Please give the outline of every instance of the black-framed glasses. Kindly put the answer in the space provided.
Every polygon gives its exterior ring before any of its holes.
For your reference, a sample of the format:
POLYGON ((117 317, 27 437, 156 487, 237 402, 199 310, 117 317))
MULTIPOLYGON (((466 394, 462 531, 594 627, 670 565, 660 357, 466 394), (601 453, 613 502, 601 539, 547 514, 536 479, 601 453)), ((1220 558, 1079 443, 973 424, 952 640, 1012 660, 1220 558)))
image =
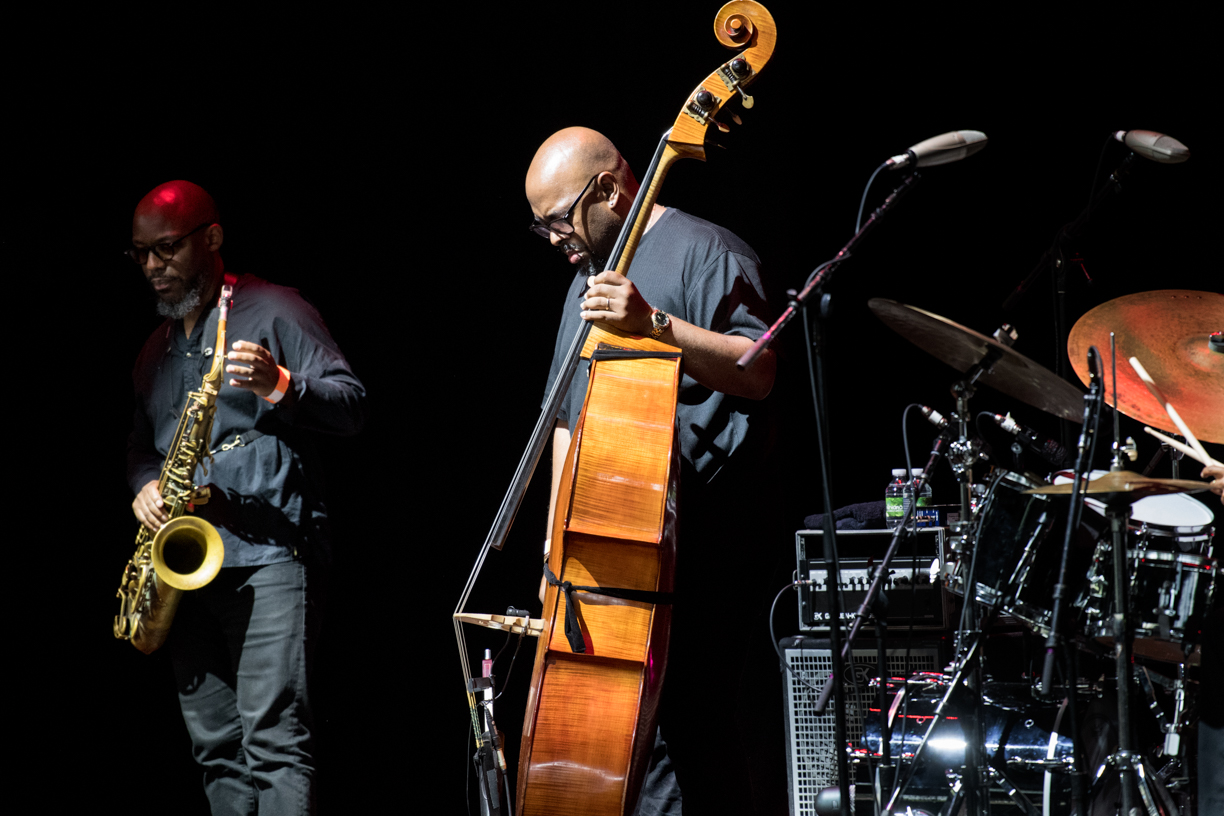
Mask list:
POLYGON ((211 220, 203 223, 173 241, 156 244, 151 247, 132 247, 124 252, 137 264, 144 265, 147 261, 150 251, 166 264, 171 261, 180 245, 185 239, 216 222, 211 220))
POLYGON ((528 228, 533 232, 545 238, 549 238, 552 232, 562 236, 566 236, 574 232, 574 228, 570 220, 571 215, 573 211, 600 173, 596 173, 588 182, 564 214, 558 217, 551 219, 547 222, 542 222, 536 218, 528 228))

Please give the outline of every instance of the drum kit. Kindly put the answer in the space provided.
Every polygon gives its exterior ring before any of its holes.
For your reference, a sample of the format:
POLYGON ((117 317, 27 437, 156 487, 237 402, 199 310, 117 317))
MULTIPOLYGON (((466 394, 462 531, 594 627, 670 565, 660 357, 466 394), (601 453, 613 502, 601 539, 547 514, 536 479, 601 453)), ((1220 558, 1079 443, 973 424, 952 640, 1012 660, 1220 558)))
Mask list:
POLYGON ((891 701, 864 722, 863 742, 851 752, 878 767, 874 783, 881 811, 890 814, 1023 813, 1132 814, 1166 816, 1195 813, 1193 732, 1201 689, 1197 676, 1205 620, 1215 604, 1217 562, 1213 552, 1213 510, 1189 494, 1208 489, 1203 481, 1179 478, 1181 454, 1215 465, 1199 441, 1224 442, 1224 294, 1167 289, 1116 298, 1087 313, 1073 326, 1067 346, 1074 370, 1091 391, 1086 394, 1010 347, 1015 335, 1006 325, 991 338, 932 313, 893 301, 874 298, 868 305, 885 325, 967 376, 951 388, 958 404, 947 429, 946 455, 959 483, 962 521, 952 526, 953 555, 940 573, 947 589, 965 600, 953 661, 945 671, 886 680, 891 701), (1063 420, 1083 423, 1076 467, 1051 474, 1051 479, 997 468, 980 477, 989 454, 970 431, 969 400, 979 382, 1063 420), (1146 427, 1164 443, 1149 472, 1172 450, 1173 478, 1158 478, 1125 469, 1137 458, 1134 444, 1119 440, 1118 413, 1184 437, 1184 443, 1146 427), (1045 666, 1013 677, 989 642, 998 635, 1044 640, 1045 666), (1089 471, 1102 404, 1113 406, 1114 442, 1111 471, 1089 471), (1110 350, 1114 367, 1111 379, 1098 348, 1110 350))

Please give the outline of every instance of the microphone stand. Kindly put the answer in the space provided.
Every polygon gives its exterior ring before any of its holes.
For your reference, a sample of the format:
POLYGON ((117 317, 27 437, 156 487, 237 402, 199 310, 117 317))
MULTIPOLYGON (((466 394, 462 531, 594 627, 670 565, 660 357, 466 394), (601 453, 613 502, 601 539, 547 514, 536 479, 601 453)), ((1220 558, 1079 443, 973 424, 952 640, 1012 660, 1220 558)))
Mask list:
MULTIPOLYGON (((1066 605, 1066 574, 1074 532, 1079 529, 1084 504, 1081 493, 1082 486, 1086 483, 1096 448, 1096 440, 1104 396, 1104 374, 1100 353, 1094 345, 1089 352, 1089 361, 1092 377, 1089 393, 1084 396, 1083 428, 1078 443, 1078 453, 1073 475, 1074 482, 1069 506, 1070 510, 1061 553, 1058 576, 1053 592, 1050 631, 1045 644, 1046 652, 1041 679, 1041 695, 1047 697, 1051 694, 1055 657, 1059 646, 1063 644, 1063 618, 1066 605)), ((1084 807, 1083 786, 1084 767, 1074 767, 1071 778, 1073 811, 1077 816, 1081 816, 1084 807)), ((1068 700, 1074 715, 1075 675, 1068 650, 1067 658, 1068 700)), ((1073 716, 1071 727, 1076 765, 1080 765, 1083 755, 1078 726, 1073 716)))
MULTIPOLYGON (((828 574, 827 585, 832 663, 831 683, 835 684, 837 700, 844 701, 845 655, 841 645, 840 571, 835 541, 834 510, 831 489, 830 443, 824 373, 824 321, 829 315, 831 297, 822 290, 834 270, 851 256, 858 244, 896 203, 920 179, 917 172, 909 174, 892 192, 833 259, 816 268, 801 293, 790 290, 791 299, 787 308, 769 329, 736 363, 738 370, 745 370, 797 313, 803 310, 809 373, 815 414, 824 508, 823 535, 823 554, 828 574), (807 310, 807 301, 816 293, 820 294, 818 310, 807 310)), ((851 816, 849 773, 846 752, 847 742, 846 705, 839 705, 835 712, 835 737, 838 769, 839 807, 842 816, 851 816)), ((828 693, 834 691, 827 683, 815 713, 822 714, 827 703, 828 693)))
MULTIPOLYGON (((1136 154, 1131 151, 1110 176, 1106 183, 1076 219, 1062 227, 1057 234, 1052 245, 1041 257, 1033 269, 1008 297, 1003 304, 1004 311, 1012 311, 1017 305, 1042 271, 1048 266, 1053 269, 1052 288, 1054 321, 1055 371, 1061 378, 1070 381, 1069 363, 1065 352, 1068 334, 1066 315, 1066 245, 1081 234, 1096 209, 1105 199, 1121 190, 1121 180, 1135 160, 1136 154)), ((1071 434, 1069 420, 1060 419, 1060 441, 1064 449, 1068 449, 1071 434)))

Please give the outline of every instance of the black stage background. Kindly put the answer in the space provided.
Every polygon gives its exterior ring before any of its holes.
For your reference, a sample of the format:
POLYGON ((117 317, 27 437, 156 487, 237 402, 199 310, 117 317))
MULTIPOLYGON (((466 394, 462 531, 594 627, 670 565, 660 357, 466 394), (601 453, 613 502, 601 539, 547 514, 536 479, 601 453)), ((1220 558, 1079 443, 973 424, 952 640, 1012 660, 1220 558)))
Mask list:
MULTIPOLYGON (((123 256, 132 206, 153 185, 178 176, 203 184, 222 207, 227 266, 298 288, 317 305, 370 393, 371 421, 361 436, 326 443, 340 547, 318 697, 324 715, 322 796, 329 812, 420 811, 462 814, 468 718, 449 617, 536 418, 569 267, 532 234, 521 181, 536 144, 558 128, 579 123, 607 132, 640 174, 692 87, 727 57, 709 31, 717 3, 635 3, 449 20, 420 17, 234 21, 238 33, 161 57, 121 58, 101 47, 25 65, 26 150, 5 173, 34 185, 13 200, 6 254, 37 289, 17 298, 35 371, 17 378, 34 416, 22 444, 33 490, 20 509, 36 526, 21 539, 22 592, 9 664, 23 680, 17 709, 32 778, 46 781, 71 813, 114 793, 90 780, 135 779, 150 802, 169 796, 176 814, 206 811, 164 658, 147 658, 111 638, 112 594, 135 533, 122 466, 131 407, 128 371, 140 344, 157 323, 143 279, 123 256)), ((862 187, 876 164, 923 138, 961 127, 986 131, 991 145, 968 161, 934 169, 834 279, 829 367, 837 505, 876 499, 903 458, 898 422, 910 401, 950 410, 954 371, 887 330, 866 308, 869 297, 887 297, 928 309, 986 334, 1008 319, 1022 332, 1017 350, 1053 369, 1050 280, 1044 275, 1015 314, 1000 307, 1064 224, 1084 208, 1101 146, 1111 129, 1151 128, 1176 136, 1195 152, 1189 164, 1167 167, 1141 160, 1078 244, 1093 283, 1071 273, 1070 319, 1116 296, 1164 287, 1220 291, 1209 181, 1220 177, 1193 20, 1162 36, 1147 18, 1056 19, 1027 6, 1018 20, 945 26, 871 8, 853 14, 778 3, 779 54, 753 88, 757 106, 707 163, 684 162, 672 172, 660 201, 730 227, 762 256, 776 304, 850 237, 862 187)), ((809 394, 796 323, 772 397, 783 415, 770 483, 783 509, 743 550, 745 564, 784 584, 793 568, 793 532, 819 505, 809 394)), ((546 499, 539 477, 504 552, 491 556, 468 609, 501 612, 509 603, 533 608, 546 499)), ((760 622, 757 644, 709 642, 759 662, 760 693, 783 701, 766 642, 768 597, 741 598, 729 587, 711 595, 709 614, 751 614, 760 622)), ((530 664, 526 648, 498 710, 514 756, 530 664)), ((984 387, 972 408, 1014 413, 1026 424, 1055 435, 1053 418, 984 387)), ((762 748, 783 786, 780 714, 762 748)), ((911 425, 915 461, 926 460, 929 426, 911 425)), ((1141 446, 1140 468, 1155 448, 1134 421, 1123 425, 1141 446)), ((778 634, 795 631, 790 597, 777 617, 778 634)), ((1126 153, 1115 143, 1103 155, 1102 179, 1126 153)), ((470 634, 471 659, 502 639, 470 634)), ((934 481, 938 500, 955 497, 947 470, 934 481)), ((899 178, 877 179, 873 207, 899 178)), ((784 790, 764 796, 776 812, 784 790)))

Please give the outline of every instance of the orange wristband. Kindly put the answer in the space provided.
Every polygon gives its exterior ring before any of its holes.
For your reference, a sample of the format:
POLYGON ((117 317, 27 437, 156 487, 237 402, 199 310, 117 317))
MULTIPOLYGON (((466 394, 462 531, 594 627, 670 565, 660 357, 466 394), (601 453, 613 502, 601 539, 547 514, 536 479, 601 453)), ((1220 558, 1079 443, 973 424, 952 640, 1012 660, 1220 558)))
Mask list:
POLYGON ((289 387, 291 376, 289 371, 283 366, 278 366, 279 376, 276 386, 272 393, 263 398, 267 401, 273 404, 277 403, 283 398, 289 387))

